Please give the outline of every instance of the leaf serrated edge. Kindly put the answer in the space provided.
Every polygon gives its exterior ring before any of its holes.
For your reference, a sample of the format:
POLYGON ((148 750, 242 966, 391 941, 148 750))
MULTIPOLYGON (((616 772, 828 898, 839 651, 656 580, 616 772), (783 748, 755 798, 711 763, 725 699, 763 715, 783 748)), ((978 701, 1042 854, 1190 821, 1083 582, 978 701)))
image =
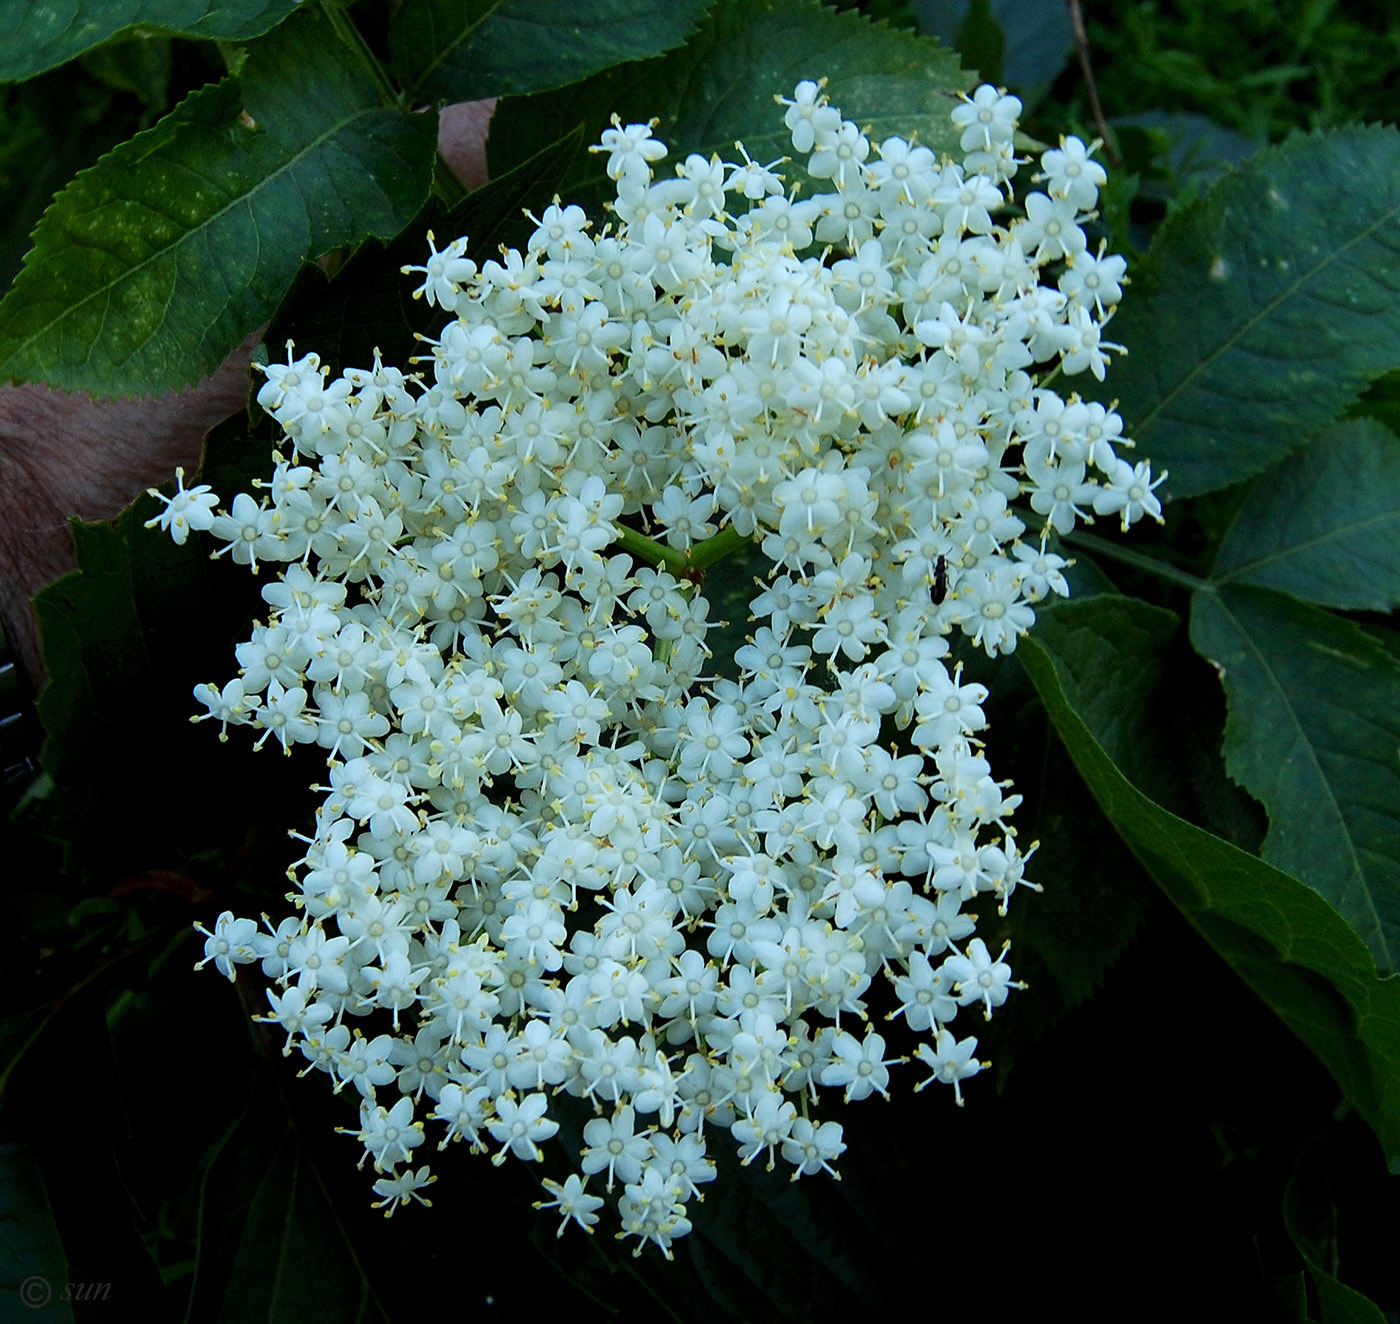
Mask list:
MULTIPOLYGON (((358 122, 394 117, 395 112, 377 101, 368 101, 284 158, 275 170, 260 177, 252 188, 239 193, 193 227, 186 227, 170 242, 149 252, 136 265, 127 265, 106 283, 61 308, 49 321, 17 341, 0 363, 0 380, 11 382, 39 380, 31 371, 11 366, 39 340, 79 310, 111 292, 153 263, 164 259, 198 236, 203 235, 225 215, 247 203, 358 122)), ((204 101, 214 103, 219 96, 234 104, 239 82, 231 76, 196 90, 154 125, 113 148, 91 166, 78 173, 50 202, 31 237, 39 236, 52 215, 62 220, 65 201, 80 200, 92 174, 118 166, 134 153, 144 160, 177 136, 184 125, 189 124, 204 101)), ((31 283, 42 281, 51 257, 35 243, 27 252, 12 286, 0 302, 0 338, 5 337, 7 316, 14 317, 16 306, 22 308, 31 283)), ((187 389, 218 369, 217 360, 199 377, 180 376, 143 391, 105 390, 97 384, 59 381, 56 389, 86 392, 95 399, 126 398, 152 399, 170 390, 187 389)), ((262 319, 240 325, 229 348, 236 346, 262 319)), ((130 351, 128 361, 149 344, 150 336, 130 351)))

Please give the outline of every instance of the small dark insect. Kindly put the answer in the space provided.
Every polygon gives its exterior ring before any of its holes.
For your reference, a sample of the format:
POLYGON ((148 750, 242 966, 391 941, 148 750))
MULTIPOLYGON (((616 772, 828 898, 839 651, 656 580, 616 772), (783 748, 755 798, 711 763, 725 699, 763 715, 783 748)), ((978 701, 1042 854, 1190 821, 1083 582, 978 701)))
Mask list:
POLYGON ((946 558, 941 554, 936 561, 931 597, 933 605, 938 606, 944 602, 947 596, 948 587, 946 558))

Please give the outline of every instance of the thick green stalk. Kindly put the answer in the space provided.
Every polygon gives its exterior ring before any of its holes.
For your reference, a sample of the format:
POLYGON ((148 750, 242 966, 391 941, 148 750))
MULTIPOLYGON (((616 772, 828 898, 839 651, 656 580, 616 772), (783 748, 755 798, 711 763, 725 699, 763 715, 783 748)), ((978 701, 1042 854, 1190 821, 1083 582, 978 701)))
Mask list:
POLYGON ((694 546, 688 555, 688 566, 695 571, 703 571, 748 543, 749 539, 735 530, 732 525, 727 526, 714 536, 694 546))
POLYGON ((688 567, 685 555, 625 526, 617 526, 616 545, 654 566, 664 566, 677 576, 683 575, 688 567))

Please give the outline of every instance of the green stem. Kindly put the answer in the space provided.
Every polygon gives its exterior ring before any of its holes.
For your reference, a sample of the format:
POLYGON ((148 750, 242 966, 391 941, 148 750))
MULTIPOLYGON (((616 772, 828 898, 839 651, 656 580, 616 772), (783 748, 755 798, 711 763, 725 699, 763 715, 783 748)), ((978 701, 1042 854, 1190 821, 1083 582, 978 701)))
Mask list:
POLYGON ((1064 543, 1132 567, 1166 581, 1194 591, 1214 592, 1215 586, 1211 582, 1152 557, 1125 547, 1111 540, 1076 530, 1061 537, 1064 543))
POLYGON ((619 526, 616 544, 654 566, 663 566, 678 577, 692 576, 701 573, 749 542, 748 538, 740 534, 731 526, 727 526, 714 536, 692 547, 688 553, 679 552, 624 526, 619 526))
POLYGON ((624 526, 617 526, 616 544, 653 566, 664 566, 678 577, 685 573, 688 563, 684 554, 657 542, 636 531, 624 526))
POLYGON ((692 570, 703 571, 748 543, 750 539, 738 533, 730 524, 714 536, 698 544, 690 550, 688 561, 689 566, 692 570))

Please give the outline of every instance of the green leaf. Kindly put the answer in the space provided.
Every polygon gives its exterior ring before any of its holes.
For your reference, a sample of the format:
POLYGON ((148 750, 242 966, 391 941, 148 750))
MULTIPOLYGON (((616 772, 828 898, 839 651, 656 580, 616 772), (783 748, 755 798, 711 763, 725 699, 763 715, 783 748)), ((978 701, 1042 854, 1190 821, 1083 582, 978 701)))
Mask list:
POLYGON ((1400 438, 1375 419, 1357 418, 1326 427, 1305 447, 1259 479, 1228 530, 1218 552, 1211 578, 1271 587, 1315 603, 1345 610, 1389 611, 1400 605, 1400 438))
POLYGON ((966 67, 977 69, 981 77, 990 82, 1001 83, 1003 76, 1003 63, 1006 46, 1006 37, 994 14, 989 0, 971 0, 967 14, 958 30, 956 48, 966 67))
POLYGON ((370 364, 377 348, 388 363, 403 363, 420 350, 419 335, 436 336, 448 319, 445 313, 411 297, 421 278, 401 272, 405 265, 422 266, 428 255, 427 232, 434 232, 439 248, 461 234, 469 238, 467 253, 479 261, 498 255, 499 245, 524 246, 535 225, 524 214, 527 209, 537 212, 547 206, 580 146, 581 136, 577 128, 512 170, 477 189, 449 211, 433 199, 401 235, 387 246, 371 240, 330 280, 318 265, 307 262, 268 331, 264 341, 277 355, 289 337, 305 350, 315 350, 333 373, 370 364))
MULTIPOLYGON (((266 805, 280 800, 288 816, 313 812, 305 767, 292 759, 264 759, 245 741, 221 745, 209 723, 190 723, 200 708, 189 695, 196 683, 225 680, 238 669, 232 650, 264 607, 257 580, 226 560, 210 561, 202 535, 177 548, 168 535, 142 527, 161 507, 154 498, 144 497, 113 524, 74 528, 81 566, 36 598, 49 680, 36 705, 46 735, 40 761, 51 782, 48 793, 25 810, 30 826, 62 843, 67 873, 96 876, 104 894, 123 873, 141 874, 153 868, 184 869, 192 855, 220 849, 248 861, 251 877, 264 867, 286 867, 283 828, 267 822, 266 805)), ((226 434, 248 434, 246 417, 218 429, 220 444, 210 446, 210 474, 226 497, 248 478, 226 434)), ((250 444, 263 455, 255 470, 264 470, 271 439, 259 437, 250 444)))
MULTIPOLYGON (((848 118, 867 128, 873 140, 914 134, 935 150, 956 151, 958 135, 949 117, 954 95, 972 84, 954 54, 929 39, 871 23, 855 14, 831 10, 811 0, 719 0, 698 32, 682 49, 658 60, 616 68, 563 91, 503 101, 494 118, 488 148, 493 172, 523 160, 566 126, 583 123, 589 142, 595 142, 614 112, 625 122, 660 120, 653 132, 668 145, 672 162, 692 152, 734 159, 734 144, 741 139, 754 159, 766 163, 791 154, 791 141, 775 96, 790 95, 799 80, 828 78, 827 94, 848 118)), ((602 153, 582 158, 566 185, 569 199, 595 203, 613 194, 602 153)))
POLYGON ((398 10, 389 33, 392 68, 416 98, 429 101, 461 101, 556 88, 622 62, 649 58, 682 44, 705 13, 710 0, 580 0, 408 0, 398 10))
POLYGON ((76 64, 23 84, 0 87, 0 291, 7 290, 20 269, 34 229, 53 197, 79 170, 91 166, 108 151, 146 126, 144 111, 76 64))
POLYGON ((291 1324, 309 1319, 383 1321, 388 1319, 367 1278, 348 1233, 314 1168, 275 1102, 258 1095, 242 1121, 225 1137, 208 1171, 201 1194, 198 1262, 188 1318, 291 1324))
POLYGON ((1002 1073, 1023 1048, 1043 1036, 1094 993, 1138 931, 1154 894, 1140 865, 1108 825, 1059 740, 1049 733, 1039 779, 1015 778, 1016 789, 1025 795, 1029 814, 1019 826, 1038 845, 1027 873, 1044 891, 1017 893, 1006 924, 1018 978, 1025 980, 1035 993, 1017 1006, 1017 1015, 1002 1026, 994 1060, 1002 1073))
POLYGON ((18 1142, 0 1143, 0 1289, 8 1300, 17 1301, 38 1319, 71 1322, 73 1318, 71 1307, 61 1294, 68 1279, 68 1268, 42 1177, 29 1146, 18 1142))
POLYGON ((1386 1324, 1386 1316, 1368 1297, 1346 1285, 1322 1266, 1322 1249, 1303 1233, 1300 1226, 1300 1199, 1296 1175, 1289 1183, 1284 1196, 1284 1221, 1288 1232, 1303 1259, 1316 1291, 1320 1307, 1320 1324, 1386 1324))
POLYGON ((742 670, 734 656, 748 641, 755 627, 748 607, 758 592, 756 583, 767 567, 756 543, 748 543, 706 573, 703 591, 709 604, 708 619, 714 626, 707 634, 707 646, 713 654, 710 670, 717 676, 738 681, 742 670))
POLYGON ((309 10, 252 48, 240 76, 197 91, 161 122, 120 146, 62 191, 36 230, 34 248, 0 309, 0 376, 108 395, 153 393, 190 385, 214 370, 275 309, 304 259, 372 235, 395 235, 422 205, 430 186, 436 139, 435 117, 384 108, 367 74, 345 64, 325 17, 309 10))
POLYGON ((107 718, 104 707, 123 694, 131 676, 145 671, 148 666, 140 621, 135 611, 130 556, 125 542, 112 525, 85 525, 74 519, 71 526, 82 571, 71 573, 43 590, 34 600, 50 679, 35 704, 47 735, 40 758, 43 770, 57 782, 82 775, 89 747, 106 739, 120 739, 115 722, 107 718))
POLYGON ((1393 127, 1357 127, 1293 138, 1217 181, 1202 199, 1166 220, 1107 334, 1130 349, 1095 394, 1117 398, 1129 430, 1157 469, 1170 471, 1169 491, 1179 498, 1223 488, 1266 469, 1331 420, 1376 377, 1400 364, 1400 130, 1393 127))
POLYGON ((245 41, 269 31, 296 9, 301 0, 85 0, 56 3, 51 0, 0 0, 0 83, 25 80, 65 62, 119 34, 138 27, 147 32, 223 41, 245 41))
POLYGON ((167 110, 169 102, 169 87, 172 70, 172 39, 138 36, 108 42, 84 55, 80 62, 83 71, 111 89, 137 97, 144 103, 152 119, 167 110))
POLYGON ((1379 1138, 1393 1171, 1400 1172, 1400 978, 1378 976, 1374 958, 1348 925, 1312 889, 1258 859, 1168 812, 1144 794, 1124 771, 1149 759, 1163 651, 1179 627, 1176 616, 1132 599, 1102 597, 1048 611, 1018 651, 1064 743, 1109 821, 1173 903, 1238 974, 1317 1055, 1379 1138))
MULTIPOLYGON (((1047 3, 1042 0, 990 0, 989 13, 1003 35, 1004 46, 999 81, 1004 80, 1025 99, 1028 93, 1036 101, 1063 70, 1074 52, 1074 34, 1067 6, 1047 3)), ((965 28, 976 6, 967 0, 912 0, 911 6, 920 30, 950 45, 957 44, 960 28, 965 28)), ((991 70, 974 63, 984 80, 992 80, 991 70)))
POLYGON ((1262 858, 1313 887, 1366 942, 1383 972, 1400 967, 1400 665, 1360 627, 1271 589, 1226 585, 1217 592, 1195 595, 1190 632, 1194 646, 1220 668, 1229 706, 1224 748, 1229 774, 1265 805, 1270 821, 1262 858))
POLYGON ((1345 417, 1372 417, 1383 423, 1393 432, 1400 434, 1400 371, 1394 371, 1376 379, 1358 401, 1346 411, 1345 417))

